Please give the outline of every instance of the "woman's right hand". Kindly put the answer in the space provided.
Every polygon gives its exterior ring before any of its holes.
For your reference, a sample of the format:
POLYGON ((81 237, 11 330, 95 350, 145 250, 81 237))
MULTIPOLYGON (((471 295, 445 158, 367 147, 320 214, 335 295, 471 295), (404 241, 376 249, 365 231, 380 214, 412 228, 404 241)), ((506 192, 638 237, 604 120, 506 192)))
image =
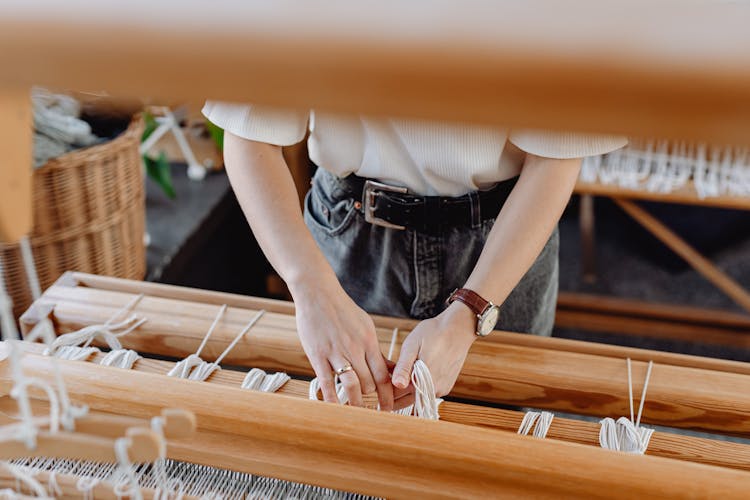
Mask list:
POLYGON ((394 390, 388 368, 380 349, 374 324, 369 315, 356 304, 337 283, 331 284, 306 284, 289 286, 296 308, 296 324, 302 345, 319 381, 324 401, 338 403, 333 373, 349 364, 354 368, 340 375, 339 379, 344 386, 351 405, 362 406, 362 395, 377 391, 381 411, 392 411, 394 403, 394 390))

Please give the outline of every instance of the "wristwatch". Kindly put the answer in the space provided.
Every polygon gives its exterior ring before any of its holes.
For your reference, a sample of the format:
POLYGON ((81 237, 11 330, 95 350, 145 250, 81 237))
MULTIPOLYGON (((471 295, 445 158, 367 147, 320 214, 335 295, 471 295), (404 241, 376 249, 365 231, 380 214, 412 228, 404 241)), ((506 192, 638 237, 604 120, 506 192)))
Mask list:
POLYGON ((446 303, 450 304, 456 300, 460 301, 470 308, 477 315, 477 323, 475 332, 477 336, 484 337, 491 333, 498 321, 500 312, 499 307, 491 302, 486 300, 474 291, 464 288, 453 290, 446 303))

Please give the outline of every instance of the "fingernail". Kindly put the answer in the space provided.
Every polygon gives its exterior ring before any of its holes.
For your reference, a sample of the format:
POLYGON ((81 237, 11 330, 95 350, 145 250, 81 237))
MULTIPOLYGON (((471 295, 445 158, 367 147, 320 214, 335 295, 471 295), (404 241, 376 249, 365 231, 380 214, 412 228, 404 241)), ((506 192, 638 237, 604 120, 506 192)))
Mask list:
POLYGON ((406 383, 403 377, 401 376, 396 376, 393 380, 394 385, 400 388, 404 388, 406 387, 406 383))

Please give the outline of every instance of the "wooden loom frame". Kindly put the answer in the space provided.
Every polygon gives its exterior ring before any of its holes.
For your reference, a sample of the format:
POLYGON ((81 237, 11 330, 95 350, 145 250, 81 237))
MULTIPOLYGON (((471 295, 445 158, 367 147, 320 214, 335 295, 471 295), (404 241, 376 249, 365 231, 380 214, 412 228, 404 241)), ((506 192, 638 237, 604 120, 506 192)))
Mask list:
MULTIPOLYGON (((169 316, 169 303, 182 302, 180 329, 189 335, 191 319, 185 316, 205 314, 208 323, 212 317, 206 304, 229 304, 230 308, 225 315, 228 330, 217 329, 205 349, 204 358, 209 360, 222 350, 232 335, 235 323, 243 321, 242 313, 252 314, 260 305, 268 310, 287 314, 294 309, 290 303, 149 283, 143 283, 69 272, 21 319, 25 330, 31 329, 40 317, 49 314, 60 332, 79 326, 100 322, 132 298, 132 293, 146 293, 137 309, 157 331, 165 325, 153 315, 155 305, 169 316), (83 308, 77 311, 78 319, 73 321, 69 317, 71 309, 64 296, 68 294, 72 303, 82 298, 74 296, 77 289, 102 312, 93 316, 83 308)), ((750 366, 740 363, 556 339, 549 339, 499 332, 492 343, 487 344, 494 352, 522 347, 540 352, 545 343, 550 343, 564 357, 566 353, 589 356, 585 361, 619 358, 621 365, 619 385, 623 386, 624 356, 630 356, 634 359, 655 359, 659 369, 679 371, 665 376, 670 379, 693 374, 685 382, 700 394, 687 408, 707 407, 715 404, 703 399, 705 392, 691 382, 707 376, 723 387, 734 386, 741 395, 744 385, 750 383, 750 366)), ((727 443, 657 432, 654 436, 648 453, 663 456, 745 470, 750 470, 750 446, 734 443, 727 443)), ((281 346, 275 351, 261 345, 267 337, 262 322, 266 322, 278 329, 280 318, 269 312, 248 337, 259 340, 261 344, 240 342, 234 357, 227 358, 229 363, 284 369, 307 374, 311 373, 300 347, 281 346)), ((515 431, 523 415, 514 411, 480 407, 459 403, 445 402, 441 410, 444 419, 473 427, 485 427, 515 431)), ((121 338, 125 347, 175 356, 184 356, 197 345, 182 345, 165 330, 163 342, 157 341, 154 332, 144 326, 140 332, 121 338)), ((549 435, 551 439, 597 445, 598 425, 559 418, 554 421, 549 435)), ((164 374, 172 367, 171 362, 143 359, 136 364, 135 372, 164 374)), ((211 377, 210 383, 237 389, 243 375, 225 369, 211 377)), ((672 409, 659 394, 657 379, 653 378, 643 418, 649 419, 649 405, 672 409)), ((292 380, 282 389, 281 393, 306 398, 307 383, 292 380)), ((395 324, 408 328, 414 321, 382 317, 375 317, 376 324, 389 328, 395 324)), ((237 451, 230 453, 235 459, 221 458, 221 447, 215 450, 217 463, 226 466, 238 466, 237 451)), ((713 431, 746 434, 750 427, 742 429, 707 424, 713 431)), ((579 404, 594 404, 595 413, 607 406, 597 405, 595 396, 579 404)), ((174 458, 190 459, 189 451, 183 451, 174 458)), ((739 415, 743 415, 742 402, 737 401, 739 415)), ((549 378, 536 383, 554 385, 549 378)), ((719 397, 734 397, 719 390, 719 397)), ((390 340, 390 330, 384 330, 382 334, 390 340)), ((471 369, 472 360, 468 359, 466 368, 471 369)), ((191 340, 200 342, 200 333, 191 340)), ((626 393, 626 387, 620 387, 619 393, 626 393)), ((197 331, 208 327, 200 324, 197 331)), ((558 400, 551 407, 561 404, 558 400)))
MULTIPOLYGON (((72 396, 97 410, 140 416, 160 406, 178 403, 197 414, 199 434, 188 443, 171 443, 173 456, 190 461, 231 464, 233 469, 363 493, 393 497, 424 495, 439 497, 481 497, 492 491, 515 497, 532 493, 543 498, 577 495, 614 497, 650 494, 669 496, 722 494, 731 497, 741 495, 750 477, 747 472, 644 456, 632 456, 554 440, 544 442, 507 433, 446 422, 430 422, 358 408, 344 407, 161 376, 137 371, 119 372, 116 378, 110 368, 89 363, 61 361, 62 371, 72 396)), ((24 371, 46 379, 53 376, 48 358, 30 354, 24 360, 24 371)), ((6 362, 0 362, 0 394, 11 386, 6 362)))
MULTIPOLYGON (((101 3, 92 1, 79 12, 98 18, 98 22, 61 14, 50 1, 35 19, 18 13, 18 1, 0 7, 0 68, 0 101, 21 111, 0 117, 2 152, 18 155, 11 184, 0 183, 0 238, 14 242, 30 228, 29 210, 23 210, 30 190, 20 167, 27 163, 30 134, 17 125, 29 120, 25 92, 31 82, 64 87, 105 87, 117 93, 149 92, 200 99, 213 82, 222 82, 218 97, 243 101, 247 96, 272 104, 313 105, 336 110, 402 114, 432 118, 475 119, 487 122, 622 133, 667 134, 719 141, 747 142, 750 78, 747 52, 742 52, 750 39, 743 19, 733 10, 702 6, 674 10, 670 6, 650 5, 648 18, 640 22, 676 29, 647 29, 632 43, 640 20, 626 14, 638 9, 595 2, 566 3, 530 2, 532 8, 516 5, 496 18, 497 9, 483 2, 403 12, 402 24, 418 23, 420 38, 383 40, 400 1, 361 6, 366 12, 343 9, 344 3, 321 6, 311 17, 297 13, 295 2, 280 2, 267 10, 249 2, 236 18, 247 20, 241 31, 215 28, 221 23, 207 23, 208 34, 215 42, 212 50, 194 36, 194 23, 228 7, 230 2, 185 8, 169 32, 159 30, 170 21, 156 6, 142 2, 128 6, 141 21, 153 14, 145 36, 132 37, 132 19, 105 12, 101 3), (445 20, 465 19, 490 22, 492 29, 478 29, 470 21, 454 30, 445 30, 445 20), (538 11, 545 11, 553 26, 541 26, 538 11), (674 51, 679 46, 694 57, 687 62, 674 51), (208 77, 194 74, 192 68, 198 60, 208 77), (305 86, 284 85, 305 78, 305 86), (89 50, 93 39, 100 50, 89 50)), ((572 486, 560 466, 567 453, 548 457, 560 459, 535 470, 546 470, 560 482, 549 486, 596 494, 638 493, 649 487, 663 494, 683 494, 684 478, 665 465, 667 475, 655 477, 650 469, 634 480, 628 467, 640 460, 657 465, 657 458, 613 456, 611 470, 583 460, 571 472, 582 480, 572 486), (629 491, 615 489, 603 476, 608 471, 616 480, 644 482, 629 491), (585 472, 602 472, 586 485, 585 472)), ((512 482, 531 471, 499 454, 503 477, 512 482)), ((313 408, 326 418, 356 410, 319 405, 313 408)), ((544 450, 537 443, 526 448, 513 438, 507 451, 544 450)), ((689 467, 689 479, 705 480, 705 471, 689 467)), ((258 398, 258 405, 270 404, 271 412, 282 409, 274 400, 258 398)), ((472 455, 466 460, 479 471, 483 465, 472 455)), ((141 403, 132 401, 119 407, 131 411, 141 403)), ((728 490, 737 484, 731 478, 720 485, 728 490)), ((605 456, 592 450, 581 453, 598 459, 605 456)), ((555 443, 547 443, 551 451, 564 450, 555 443)), ((468 469, 467 477, 477 480, 476 470, 468 469)), ((142 382, 157 380, 129 373, 142 382)), ((478 444, 476 432, 469 441, 478 444)), ((690 494, 708 493, 698 488, 690 494)), ((384 415, 366 418, 398 418, 384 415)), ((337 436, 327 433, 325 442, 337 436)))
POLYGON ((579 179, 574 192, 581 197, 580 218, 584 281, 594 280, 595 273, 594 196, 608 197, 630 217, 668 248, 681 257, 697 272, 747 312, 743 314, 713 309, 699 309, 683 306, 648 304, 635 300, 604 297, 573 293, 560 293, 556 327, 594 331, 696 341, 742 348, 750 348, 750 291, 720 269, 664 224, 638 205, 632 200, 642 200, 742 210, 750 211, 750 197, 724 195, 699 199, 694 189, 689 187, 674 193, 658 193, 605 185, 599 182, 584 182, 579 179), (591 309, 591 305, 603 300, 607 306, 598 305, 591 309))

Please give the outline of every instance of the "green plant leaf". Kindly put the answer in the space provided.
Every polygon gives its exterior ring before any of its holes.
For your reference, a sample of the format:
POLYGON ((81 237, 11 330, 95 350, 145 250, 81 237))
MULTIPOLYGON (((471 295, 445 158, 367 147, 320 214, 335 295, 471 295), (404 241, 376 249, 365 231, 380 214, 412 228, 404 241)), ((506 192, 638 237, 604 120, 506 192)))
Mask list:
POLYGON ((158 126, 155 117, 149 112, 144 110, 142 115, 144 122, 144 130, 141 138, 141 142, 145 141, 155 130, 158 126))
POLYGON ((147 174, 152 179, 158 184, 166 195, 171 199, 175 199, 176 195, 172 182, 170 166, 165 152, 162 151, 156 159, 143 155, 143 159, 147 174))
POLYGON ((209 134, 214 141, 220 151, 223 151, 224 130, 206 119, 206 128, 209 134))

